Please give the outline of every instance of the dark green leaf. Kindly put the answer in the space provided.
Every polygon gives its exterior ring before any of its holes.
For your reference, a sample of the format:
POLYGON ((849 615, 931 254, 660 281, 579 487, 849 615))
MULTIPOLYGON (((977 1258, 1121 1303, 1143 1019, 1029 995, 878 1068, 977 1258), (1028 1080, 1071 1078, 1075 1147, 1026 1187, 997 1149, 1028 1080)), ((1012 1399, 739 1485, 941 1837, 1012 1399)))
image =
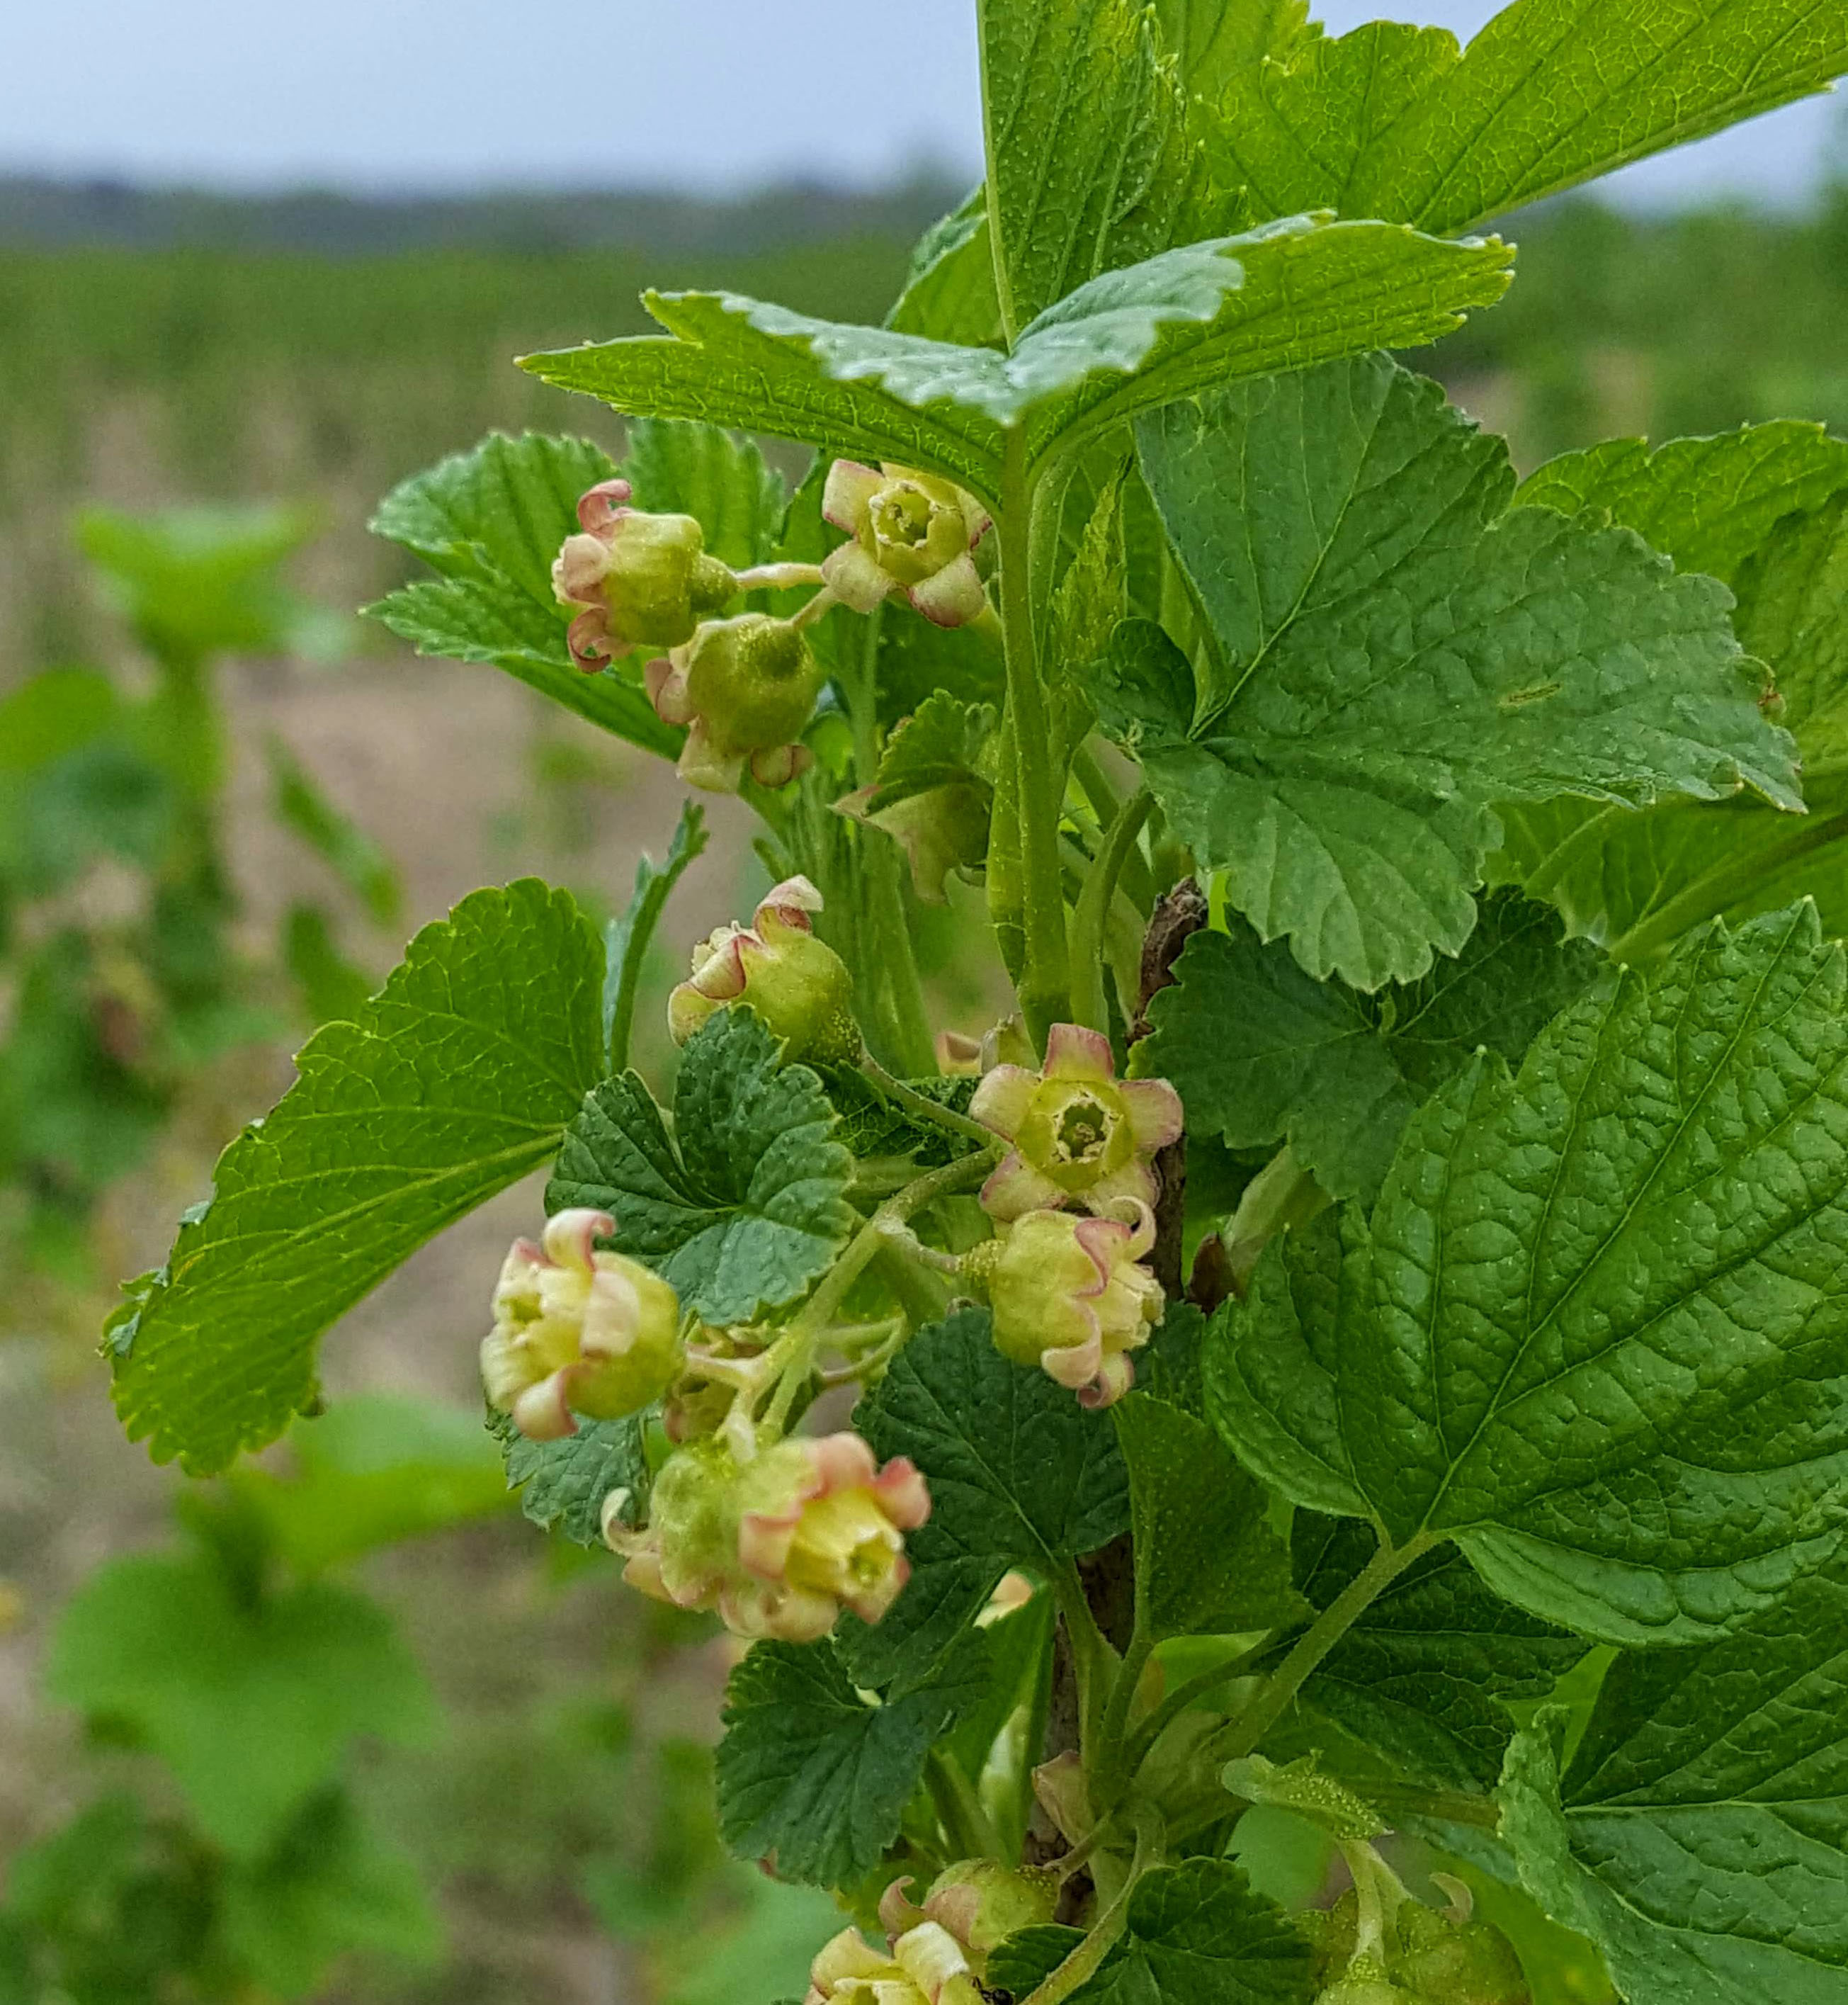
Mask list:
POLYGON ((777 1041, 750 1010, 736 1006, 714 1013, 686 1045, 675 1082, 673 1139, 643 1083, 632 1073, 602 1082, 587 1098, 566 1138, 546 1198, 549 1211, 587 1205, 615 1216, 616 1248, 654 1266, 680 1293, 683 1307, 714 1324, 741 1323, 798 1297, 831 1263, 857 1222, 845 1198, 853 1161, 834 1135, 837 1119, 815 1074, 806 1066, 781 1065, 777 1041))
POLYGON ((489 1423, 503 1448, 507 1486, 521 1490, 521 1508, 529 1520, 585 1547, 598 1547, 603 1544, 601 1523, 604 1501, 615 1491, 626 1492, 620 1515, 632 1526, 643 1522, 650 1484, 642 1417, 633 1416, 614 1421, 578 1420, 577 1434, 555 1441, 529 1441, 501 1416, 489 1423))
POLYGON ((603 1002, 604 1037, 611 1071, 620 1073, 627 1065, 634 1009, 648 951, 669 897, 686 869, 705 850, 708 840, 703 808, 690 800, 684 802, 665 859, 659 866, 645 853, 638 859, 630 903, 620 917, 610 922, 605 929, 605 976, 603 1002))
POLYGON ((1457 959, 1439 958, 1422 981, 1369 996, 1338 981, 1313 981, 1282 942, 1267 946, 1235 915, 1226 934, 1203 929, 1188 942, 1170 985, 1152 999, 1150 1036, 1135 1049, 1131 1069, 1138 1076, 1169 1079, 1183 1094, 1191 1135, 1215 1132, 1239 1150, 1288 1142, 1297 1161, 1334 1197, 1375 1198, 1410 1114, 1484 1047, 1517 1064, 1544 1023, 1595 978, 1603 958, 1587 944, 1564 940, 1556 915, 1520 897, 1499 894, 1482 902, 1481 916, 1457 959))
POLYGON ((987 1312, 968 1308, 917 1334, 857 1411, 856 1425, 881 1458, 908 1455, 927 1477, 933 1501, 931 1520, 906 1540, 913 1572, 904 1592, 876 1628, 843 1624, 842 1646, 857 1676, 880 1683, 901 1670, 914 1676, 936 1659, 982 1607, 1005 1572, 1017 1565, 1043 1578, 1061 1562, 1103 1547, 1128 1525, 1126 1477, 1109 1417, 1086 1411, 1043 1374, 1014 1367, 994 1348, 987 1312))
MULTIPOLYGON (((829 1095, 841 1114, 839 1138, 855 1157, 912 1157, 920 1168, 945 1166, 968 1152, 968 1142, 944 1126, 914 1116, 882 1093, 863 1072, 843 1068, 831 1070, 826 1082, 829 1095)), ((973 1078, 938 1076, 906 1081, 913 1092, 956 1112, 966 1114, 978 1081, 973 1078)))
POLYGON ((1230 899, 1267 939, 1286 935, 1305 969, 1368 989, 1424 975, 1436 950, 1454 954, 1475 923, 1474 891, 1496 837, 1495 803, 1569 795, 1638 806, 1672 795, 1717 799, 1748 785, 1784 807, 1798 806, 1789 740, 1759 713, 1759 680, 1731 634, 1725 591, 1709 579, 1678 576, 1625 532, 1587 528, 1543 509, 1507 509, 1515 482, 1503 441, 1481 436, 1431 385, 1379 356, 1222 391, 1148 416, 1137 427, 1145 472, 1217 643, 1181 735, 1169 711, 1148 715, 1137 749, 1158 797, 1202 868, 1226 870, 1230 899))
POLYGON ((552 1157, 601 1068, 601 944, 567 894, 527 880, 474 894, 412 940, 404 962, 353 1023, 325 1026, 299 1055, 299 1080, 266 1120, 247 1128, 219 1159, 212 1203, 183 1224, 167 1268, 142 1281, 110 1327, 117 1410, 131 1438, 202 1473, 223 1469, 241 1449, 267 1443, 315 1396, 314 1348, 323 1330, 437 1231, 552 1157))
POLYGON ((914 250, 905 289, 886 322, 893 330, 963 346, 1001 347, 1006 345, 997 290, 985 188, 978 187, 959 207, 927 231, 914 250))
POLYGON ((1280 1908, 1253 1890, 1242 1868, 1223 1860, 1198 1859, 1147 1873, 1131 1894, 1126 1931, 1092 1979, 1072 1995, 1072 2005, 1306 2005, 1315 1993, 1310 1951, 1280 1908))
POLYGON ((721 1824, 726 1844, 741 1857, 755 1859, 773 1852, 778 1876, 811 1883, 842 1884, 868 1871, 893 1841, 931 1746, 980 1699, 989 1669, 986 1639, 972 1634, 931 1682, 896 1691, 884 1703, 862 1695, 830 1643, 801 1646, 770 1641, 756 1644, 731 1677, 716 1768, 721 1824))

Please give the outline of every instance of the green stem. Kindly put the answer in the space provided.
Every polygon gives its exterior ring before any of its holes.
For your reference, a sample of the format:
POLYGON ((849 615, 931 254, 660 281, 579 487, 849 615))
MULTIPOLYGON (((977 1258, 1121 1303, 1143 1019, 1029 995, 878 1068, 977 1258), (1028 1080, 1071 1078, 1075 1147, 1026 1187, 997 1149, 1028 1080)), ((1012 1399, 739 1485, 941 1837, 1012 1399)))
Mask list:
POLYGON ((947 1129, 966 1142, 972 1142, 998 1153, 1006 1146, 1002 1138, 973 1119, 920 1094, 884 1069, 869 1053, 863 1055, 860 1069, 886 1097, 921 1123, 947 1129))
POLYGON ((1088 1770, 1096 1760, 1102 1726, 1103 1691, 1114 1652, 1099 1627, 1074 1562, 1065 1561, 1054 1572, 1050 1578, 1057 1603, 1067 1631, 1078 1685, 1081 1754, 1088 1770))
POLYGON ((1121 1889, 1081 1943, 1027 1997, 1023 2005, 1061 2005, 1090 1980, 1123 1933, 1127 1923, 1129 1905, 1138 1882, 1161 1856, 1165 1836, 1159 1820, 1152 1817, 1138 1821, 1132 1863, 1121 1889))
POLYGON ((956 1761, 940 1746, 933 1746, 926 1757, 925 1778, 935 1809, 957 1859, 994 1859, 1005 1863, 1001 1838, 976 1789, 956 1761))
POLYGON ((1139 1621, 1113 1682, 1110 1699, 1103 1715, 1096 1760, 1099 1772, 1111 1780, 1121 1771, 1122 1758, 1128 1753, 1124 1738, 1134 1697, 1152 1653, 1154 1639, 1139 1621))
MULTIPOLYGON (((1121 806, 1120 799, 1089 742, 1078 746, 1072 758, 1072 773, 1101 828, 1107 829, 1121 806)), ((1132 850, 1126 858, 1124 874, 1124 888, 1145 919, 1154 901, 1154 890, 1148 865, 1138 850, 1132 850)))
POLYGON ((1404 1570, 1436 1542, 1428 1534, 1422 1534, 1396 1549, 1383 1540, 1373 1558, 1304 1632, 1233 1725, 1224 1759, 1237 1760, 1253 1753, 1293 1701, 1299 1689, 1359 1617, 1404 1570))
POLYGON ((1106 925, 1123 869, 1153 805, 1147 788, 1141 788, 1120 806, 1111 823, 1084 881, 1071 929, 1072 999, 1076 1021, 1096 1031, 1108 1031, 1109 1024, 1105 981, 1105 939, 1106 925))
POLYGON ((1031 602, 1031 519, 1033 501, 1023 431, 1008 434, 999 521, 1003 623, 1006 637, 1006 676, 1016 770, 1024 900, 1025 964, 1018 993, 1030 1033, 1042 1045, 1047 1029, 1068 1012, 1068 940, 1059 853, 1059 831, 1063 808, 1063 778, 1054 771, 1049 716, 1038 661, 1031 602))
POLYGON ((1169 1726, 1192 1705, 1215 1690, 1245 1676, 1272 1649, 1275 1635, 1275 1631, 1237 1656, 1189 1678, 1169 1692, 1137 1728, 1122 1761, 1122 1772, 1126 1779, 1132 1779, 1169 1726))

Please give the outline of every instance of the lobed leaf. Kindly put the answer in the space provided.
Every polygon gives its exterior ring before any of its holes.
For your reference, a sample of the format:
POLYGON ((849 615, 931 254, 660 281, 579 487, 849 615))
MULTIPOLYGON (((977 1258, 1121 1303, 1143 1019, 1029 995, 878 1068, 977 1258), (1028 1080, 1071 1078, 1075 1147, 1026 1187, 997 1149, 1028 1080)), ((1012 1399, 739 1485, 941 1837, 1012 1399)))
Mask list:
POLYGON ((1223 1859, 1196 1859, 1147 1873, 1131 1894, 1125 1931, 1090 1979, 1071 1994, 1072 2005, 1306 2005, 1315 1993, 1310 1951, 1282 1908, 1252 1888, 1242 1868, 1223 1859))
POLYGON ((501 1445, 507 1487, 520 1491, 522 1512, 529 1521, 583 1547, 603 1547, 602 1512, 606 1498, 619 1489, 627 1494, 619 1515, 632 1527, 643 1522, 652 1483, 645 1447, 645 1415, 632 1415, 612 1422, 578 1419, 575 1434, 559 1440, 535 1442, 520 1433, 503 1415, 490 1416, 490 1429, 501 1445))
POLYGON ((858 1222, 846 1198, 853 1160, 836 1137, 836 1117, 815 1073, 805 1066, 783 1066, 777 1043, 752 1010, 741 1006, 716 1012, 686 1045, 675 1083, 672 1136, 647 1088, 633 1071, 602 1082, 588 1096, 566 1136, 545 1199, 549 1212, 587 1205, 615 1217, 616 1249, 647 1262, 677 1289, 684 1308, 715 1325, 743 1323, 796 1298, 831 1264, 858 1222))
POLYGON ((108 1331, 117 1411, 131 1439, 146 1439, 156 1460, 179 1456, 191 1473, 212 1473, 275 1436, 315 1396, 314 1346, 326 1328, 438 1231, 552 1157, 602 1063, 598 1008, 603 971, 598 939, 566 893, 526 880, 474 894, 412 939, 403 962, 353 1022, 326 1025, 299 1055, 297 1081, 268 1117, 247 1127, 219 1160, 212 1199, 185 1218, 166 1267, 137 1283, 108 1331))
POLYGON ((1848 1301, 1841 1284, 1848 1204, 1848 965, 1805 908, 1689 942, 1652 981, 1631 971, 1565 1011, 1536 1041, 1517 1076, 1481 1060, 1414 1118, 1371 1221, 1325 1220, 1266 1255, 1247 1304, 1224 1311, 1209 1335, 1215 1417, 1253 1468, 1312 1508, 1375 1519, 1395 1543, 1454 1536, 1494 1591, 1534 1613, 1618 1644, 1704 1642, 1761 1612, 1834 1546, 1848 1505, 1848 1301))
POLYGON ((1759 713, 1759 681, 1731 632, 1725 590, 1710 579, 1677 576, 1629 532, 1585 527, 1540 509, 1507 509, 1515 483, 1504 446, 1446 406, 1438 388, 1376 356, 1221 391, 1149 415, 1137 426, 1143 470, 1214 638, 1198 679, 1131 622, 1121 634, 1134 672, 1099 693, 1108 722, 1134 743, 1158 798, 1202 868, 1225 870, 1230 901, 1267 939, 1285 935, 1306 971, 1367 989, 1424 975, 1436 950, 1455 954, 1475 922, 1474 892, 1496 838, 1495 805, 1567 795, 1639 806, 1670 795, 1718 799, 1748 785, 1782 807, 1798 807, 1790 741, 1759 713))

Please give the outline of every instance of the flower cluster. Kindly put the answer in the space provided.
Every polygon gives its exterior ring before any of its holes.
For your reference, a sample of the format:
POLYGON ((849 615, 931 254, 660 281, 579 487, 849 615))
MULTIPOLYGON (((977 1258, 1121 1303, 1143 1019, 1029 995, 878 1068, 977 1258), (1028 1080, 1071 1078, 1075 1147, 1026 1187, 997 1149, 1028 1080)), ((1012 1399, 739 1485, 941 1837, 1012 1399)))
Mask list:
POLYGON ((927 1521, 931 1502, 922 1476, 903 1457, 878 1466, 865 1441, 847 1431, 822 1438, 791 1438, 769 1446, 740 1466, 727 1442, 716 1438, 689 1444, 670 1457, 653 1487, 647 1529, 633 1532, 621 1522, 619 1501, 605 1506, 605 1537, 627 1561, 625 1578, 645 1592, 683 1608, 717 1611, 735 1635, 809 1642, 829 1633, 843 1607, 870 1624, 881 1620, 909 1578, 903 1535, 927 1521))
POLYGON ((575 1433, 574 1413, 606 1420, 636 1411, 657 1398, 679 1374, 683 1362, 679 1302, 673 1288, 639 1262, 595 1248, 595 1241, 614 1233, 615 1220, 596 1210, 562 1210, 548 1222, 540 1242, 518 1240, 507 1256, 493 1297, 494 1327, 480 1348, 482 1371, 488 1400, 530 1438, 549 1441, 575 1433))
POLYGON ((684 1045, 714 1013, 741 1001, 754 1010, 784 1045, 787 1058, 850 1063, 859 1056, 861 1038, 853 1019, 853 978, 839 955, 814 935, 811 915, 822 910, 822 896, 807 878, 796 876, 775 886, 760 902, 749 928, 734 922, 717 929, 694 950, 690 977, 672 990, 668 1006, 670 1032, 677 1044, 684 1045))

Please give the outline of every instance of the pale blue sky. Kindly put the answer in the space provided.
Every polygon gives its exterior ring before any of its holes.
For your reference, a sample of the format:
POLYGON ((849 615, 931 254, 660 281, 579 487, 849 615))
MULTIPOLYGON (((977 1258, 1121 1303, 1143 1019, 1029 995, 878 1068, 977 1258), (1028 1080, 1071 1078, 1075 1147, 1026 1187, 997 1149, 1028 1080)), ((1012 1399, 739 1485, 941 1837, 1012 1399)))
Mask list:
MULTIPOLYGON (((307 181, 362 188, 457 188, 482 184, 667 184, 724 188, 791 173, 878 181, 924 158, 974 174, 979 157, 973 0, 585 0, 569 9, 511 0, 58 0, 56 5, 12 7, 0 96, 0 170, 273 187, 307 181)), ((1836 111, 1815 100, 1632 171, 1617 191, 1643 202, 1731 188, 1776 201, 1798 199, 1811 184, 1836 111)), ((1495 10, 1492 0, 1424 0, 1423 6, 1327 0, 1323 16, 1339 30, 1385 12, 1472 31, 1495 10)))

